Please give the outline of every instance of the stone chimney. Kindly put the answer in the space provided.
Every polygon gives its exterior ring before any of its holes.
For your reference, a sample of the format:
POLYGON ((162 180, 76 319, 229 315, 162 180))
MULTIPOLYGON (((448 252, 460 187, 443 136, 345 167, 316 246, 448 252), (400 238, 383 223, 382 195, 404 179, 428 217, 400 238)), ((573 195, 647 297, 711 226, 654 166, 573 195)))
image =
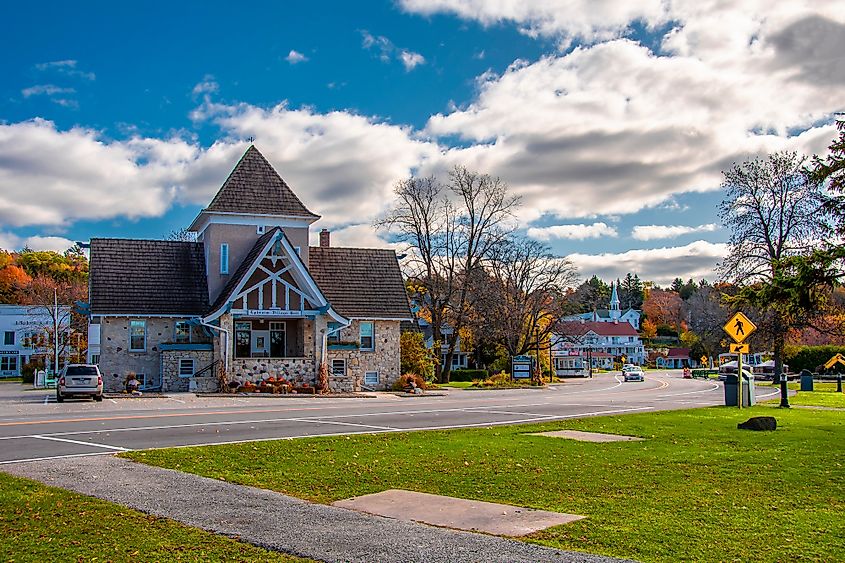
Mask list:
POLYGON ((323 248, 330 247, 330 231, 324 228, 320 231, 319 236, 319 246, 323 248))

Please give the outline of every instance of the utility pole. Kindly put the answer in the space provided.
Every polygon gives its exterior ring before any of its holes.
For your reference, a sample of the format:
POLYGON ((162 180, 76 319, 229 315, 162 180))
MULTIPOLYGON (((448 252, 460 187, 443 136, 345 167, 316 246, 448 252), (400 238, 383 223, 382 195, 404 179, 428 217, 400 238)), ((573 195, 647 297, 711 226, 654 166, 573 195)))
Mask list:
POLYGON ((53 312, 54 330, 54 376, 58 377, 59 367, 59 322, 58 311, 57 290, 54 286, 54 308, 53 312))

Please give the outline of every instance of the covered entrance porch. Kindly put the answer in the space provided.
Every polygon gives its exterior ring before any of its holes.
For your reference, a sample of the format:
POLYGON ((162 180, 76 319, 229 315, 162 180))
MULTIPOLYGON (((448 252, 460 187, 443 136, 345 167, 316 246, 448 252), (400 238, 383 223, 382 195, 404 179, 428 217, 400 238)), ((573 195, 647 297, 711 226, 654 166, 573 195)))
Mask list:
POLYGON ((317 369, 315 351, 315 318, 300 312, 282 311, 271 312, 266 310, 233 315, 233 336, 230 351, 230 379, 241 382, 257 383, 272 378, 276 380, 284 379, 295 385, 312 384, 316 383, 317 369))

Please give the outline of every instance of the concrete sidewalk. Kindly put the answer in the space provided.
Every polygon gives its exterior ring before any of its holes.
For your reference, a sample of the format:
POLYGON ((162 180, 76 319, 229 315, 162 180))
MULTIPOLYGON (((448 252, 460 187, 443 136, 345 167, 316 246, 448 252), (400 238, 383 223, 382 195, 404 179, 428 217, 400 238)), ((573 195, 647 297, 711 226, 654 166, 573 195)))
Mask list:
POLYGON ((5 472, 110 501, 148 513, 242 540, 265 548, 323 561, 352 562, 485 562, 608 562, 621 560, 573 552, 566 552, 493 536, 451 530, 364 514, 340 508, 312 503, 270 491, 237 485, 180 472, 148 466, 109 456, 93 456, 14 464, 3 466, 5 472))

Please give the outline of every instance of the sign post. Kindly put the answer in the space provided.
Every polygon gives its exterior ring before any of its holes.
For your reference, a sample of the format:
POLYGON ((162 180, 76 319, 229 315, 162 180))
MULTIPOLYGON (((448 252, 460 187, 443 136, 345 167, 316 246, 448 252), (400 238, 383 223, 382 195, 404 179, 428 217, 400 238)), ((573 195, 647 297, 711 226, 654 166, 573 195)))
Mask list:
POLYGON ((736 343, 730 345, 730 351, 738 353, 737 369, 738 393, 738 408, 742 409, 743 395, 742 391, 743 375, 743 365, 742 361, 743 355, 749 353, 749 345, 742 343, 757 329, 756 325, 741 312, 737 312, 723 327, 725 331, 736 343))

